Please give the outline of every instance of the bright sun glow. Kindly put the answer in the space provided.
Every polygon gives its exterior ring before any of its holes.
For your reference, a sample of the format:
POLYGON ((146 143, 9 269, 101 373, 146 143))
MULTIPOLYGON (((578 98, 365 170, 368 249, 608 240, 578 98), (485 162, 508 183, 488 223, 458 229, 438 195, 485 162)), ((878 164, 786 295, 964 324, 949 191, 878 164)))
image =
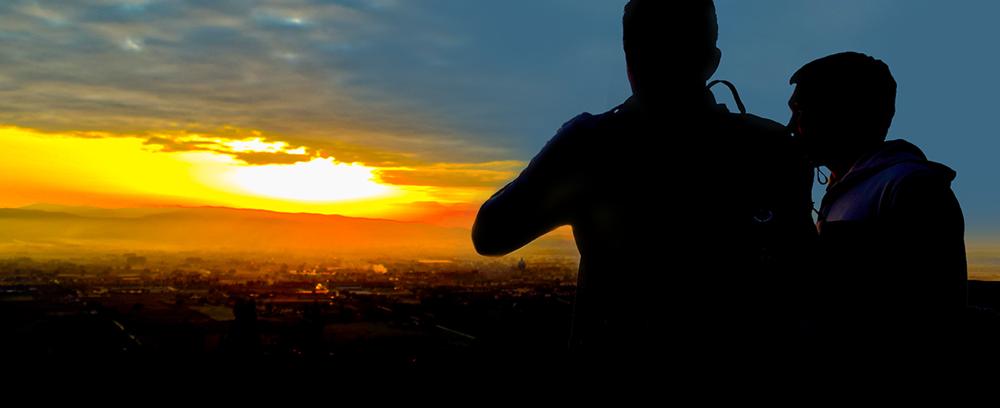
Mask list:
MULTIPOLYGON (((178 145, 177 151, 164 151, 148 143, 148 137, 121 136, 110 133, 47 133, 25 128, 0 125, 0 175, 0 207, 16 207, 37 203, 113 207, 177 205, 250 208, 284 212, 304 212, 362 217, 437 221, 456 204, 481 202, 493 192, 492 188, 422 185, 404 178, 398 183, 387 181, 385 172, 398 170, 340 162, 328 157, 310 156, 311 149, 258 137, 237 140, 211 136, 163 137, 178 145), (295 164, 251 165, 228 153, 252 153, 298 154, 303 161, 295 164)), ((462 225, 472 222, 462 218, 462 225)))
POLYGON ((254 139, 223 141, 218 141, 222 144, 229 147, 234 152, 261 152, 274 153, 283 152, 291 154, 305 154, 305 148, 290 150, 286 149, 288 143, 282 142, 267 142, 260 138, 252 138, 254 139))
POLYGON ((287 165, 272 165, 235 168, 230 176, 231 182, 250 193, 269 197, 294 200, 318 202, 352 200, 378 197, 390 194, 394 190, 390 187, 376 182, 373 168, 355 164, 338 163, 332 158, 316 158, 311 161, 287 165))

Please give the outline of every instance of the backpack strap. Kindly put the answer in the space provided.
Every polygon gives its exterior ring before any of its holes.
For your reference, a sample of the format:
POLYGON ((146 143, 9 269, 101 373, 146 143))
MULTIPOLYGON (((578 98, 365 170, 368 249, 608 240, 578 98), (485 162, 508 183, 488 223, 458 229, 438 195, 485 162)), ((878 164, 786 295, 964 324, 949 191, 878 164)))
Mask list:
POLYGON ((714 80, 709 83, 706 88, 710 89, 720 83, 728 87, 732 94, 737 107, 741 114, 747 114, 747 110, 745 105, 742 100, 734 84, 729 81, 725 80, 714 80))

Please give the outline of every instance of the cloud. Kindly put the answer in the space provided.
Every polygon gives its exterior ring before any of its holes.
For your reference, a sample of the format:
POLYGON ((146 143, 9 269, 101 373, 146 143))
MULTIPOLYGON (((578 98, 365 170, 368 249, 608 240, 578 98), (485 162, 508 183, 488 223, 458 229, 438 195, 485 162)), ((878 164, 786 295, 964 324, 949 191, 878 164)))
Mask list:
POLYGON ((287 164, 292 164, 310 161, 312 157, 306 155, 282 153, 254 152, 233 153, 233 156, 237 159, 251 165, 287 164))
MULTIPOLYGON (((413 155, 424 162, 489 161, 528 157, 566 118, 580 112, 580 107, 554 102, 586 94, 608 94, 608 87, 579 91, 577 81, 608 65, 589 50, 609 48, 617 51, 615 33, 593 33, 597 27, 617 27, 617 18, 608 18, 606 24, 595 25, 594 6, 580 7, 566 3, 539 5, 528 1, 476 6, 451 1, 341 0, 240 0, 81 0, 77 1, 9 0, 0 5, 0 123, 54 131, 102 131, 124 134, 140 131, 176 131, 203 132, 229 125, 281 134, 294 143, 334 143, 413 155), (573 31, 551 29, 556 18, 576 19, 573 31)), ((609 8, 618 14, 620 4, 609 8)))
POLYGON ((131 37, 126 37, 122 44, 122 48, 128 51, 132 51, 136 52, 144 50, 143 44, 142 40, 138 40, 131 37))
MULTIPOLYGON (((144 136, 143 145, 155 151, 165 153, 208 152, 229 156, 248 165, 255 166, 309 162, 317 158, 330 159, 340 163, 355 163, 375 168, 375 175, 381 183, 402 186, 487 189, 495 188, 512 179, 526 164, 520 161, 501 161, 474 163, 425 163, 411 156, 366 151, 362 148, 341 144, 337 145, 320 143, 305 145, 293 145, 287 141, 266 135, 262 131, 227 127, 208 133, 160 133, 144 136)), ((83 137, 109 137, 101 133, 86 134, 75 133, 83 137)))
MULTIPOLYGON (((260 132, 251 131, 252 137, 236 138, 231 138, 198 134, 168 135, 157 135, 146 138, 143 144, 161 152, 169 153, 186 152, 211 152, 229 156, 250 165, 292 164, 302 162, 307 162, 319 156, 303 146, 292 147, 285 141, 271 141, 261 136, 260 132)), ((234 132, 234 129, 228 129, 222 132, 234 132)))
POLYGON ((510 181, 525 164, 519 161, 503 161, 501 162, 473 163, 440 163, 414 168, 394 168, 377 170, 381 182, 398 185, 444 187, 470 187, 493 188, 510 181))

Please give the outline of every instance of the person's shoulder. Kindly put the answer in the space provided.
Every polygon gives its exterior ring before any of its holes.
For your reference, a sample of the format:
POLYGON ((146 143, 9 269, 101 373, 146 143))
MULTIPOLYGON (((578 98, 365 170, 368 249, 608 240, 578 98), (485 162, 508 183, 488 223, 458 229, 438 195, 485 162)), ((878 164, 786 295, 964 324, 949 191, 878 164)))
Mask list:
MULTIPOLYGON (((944 204, 942 208, 961 209, 957 205, 955 194, 952 188, 952 183, 956 176, 955 171, 944 165, 930 161, 911 161, 896 164, 879 173, 879 177, 884 186, 882 190, 882 199, 880 207, 885 209, 933 207, 944 204)), ((939 212, 935 210, 927 213, 939 212)))
POLYGON ((750 141, 757 144, 762 144, 768 147, 779 147, 787 149, 791 149, 795 148, 795 143, 790 131, 787 127, 775 121, 751 114, 727 113, 731 121, 742 135, 750 141))
POLYGON ((588 144, 588 139, 592 139, 587 135, 591 133, 588 129, 593 128, 595 115, 585 112, 574 117, 558 128, 554 135, 549 138, 541 149, 532 160, 533 163, 544 161, 571 161, 578 156, 581 151, 585 151, 588 144))
POLYGON ((565 122, 556 132, 546 145, 546 149, 557 148, 565 148, 583 146, 592 141, 602 133, 602 129, 606 128, 610 124, 615 121, 619 107, 599 114, 594 114, 587 112, 582 113, 565 122))
POLYGON ((587 112, 578 115, 563 124, 557 133, 563 133, 576 134, 603 130, 609 127, 623 124, 634 116, 635 104, 631 98, 623 103, 613 108, 602 113, 594 114, 587 112))
POLYGON ((885 170, 884 173, 888 173, 889 183, 897 190, 907 191, 928 189, 939 190, 946 188, 950 188, 951 184, 956 177, 957 173, 949 167, 939 163, 931 161, 910 161, 896 164, 885 170))
POLYGON ((565 122, 559 129, 557 133, 571 132, 580 130, 594 125, 598 116, 588 112, 584 112, 565 122))
POLYGON ((596 116, 588 112, 584 112, 567 121, 557 130, 555 134, 549 142, 549 144, 560 142, 574 141, 581 138, 589 129, 593 128, 596 122, 595 120, 596 116))
POLYGON ((805 169, 811 172, 811 168, 808 164, 804 148, 786 126, 772 120, 751 114, 731 113, 725 113, 726 120, 729 130, 733 133, 728 140, 734 143, 734 147, 760 161, 773 166, 793 166, 799 169, 805 169))
POLYGON ((957 174, 954 170, 943 164, 929 160, 920 148, 904 140, 900 139, 885 142, 880 153, 881 160, 892 163, 880 173, 891 179, 896 183, 911 185, 926 184, 942 184, 949 185, 955 178, 957 174))

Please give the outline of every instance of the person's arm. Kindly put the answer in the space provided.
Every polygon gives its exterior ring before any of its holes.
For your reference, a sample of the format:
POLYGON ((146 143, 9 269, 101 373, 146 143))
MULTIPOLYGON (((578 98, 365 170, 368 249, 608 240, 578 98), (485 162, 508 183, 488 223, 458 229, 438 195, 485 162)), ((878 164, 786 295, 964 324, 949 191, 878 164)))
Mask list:
POLYGON ((812 269, 818 240, 818 232, 812 215, 814 206, 812 199, 812 194, 814 170, 805 158, 796 151, 789 158, 788 171, 785 177, 785 185, 790 194, 786 207, 782 208, 785 217, 783 221, 784 234, 789 240, 788 246, 793 253, 792 260, 789 266, 797 275, 812 269))
POLYGON ((888 229, 893 232, 887 246, 893 251, 897 269, 906 282, 905 287, 911 292, 905 295, 913 301, 912 305, 931 314, 959 312, 966 306, 967 269, 964 239, 964 218, 958 201, 950 187, 950 181, 939 174, 931 172, 917 172, 906 177, 897 185, 889 200, 884 216, 888 229))
POLYGON ((581 167, 579 163, 581 151, 577 148, 586 126, 584 122, 591 115, 582 115, 563 126, 536 156, 516 179, 496 193, 480 207, 472 232, 472 237, 477 253, 488 256, 502 256, 514 251, 556 228, 572 222, 574 210, 584 183, 581 167))
POLYGON ((770 169, 760 184, 765 191, 762 195, 774 198, 767 209, 773 211, 773 221, 764 237, 767 243, 768 256, 773 258, 775 271, 782 279, 799 284, 801 280, 812 277, 815 266, 814 259, 818 235, 812 215, 813 209, 812 193, 814 173, 800 143, 789 135, 787 128, 772 122, 757 118, 761 127, 767 129, 764 139, 774 141, 767 151, 770 156, 761 158, 770 169))
MULTIPOLYGON (((817 272, 817 254, 818 234, 812 214, 813 210, 812 192, 814 173, 800 146, 794 140, 777 150, 784 152, 774 159, 779 173, 772 175, 775 190, 773 194, 782 198, 775 208, 775 222, 770 253, 774 259, 767 274, 775 280, 776 289, 780 291, 780 296, 775 296, 779 309, 794 325, 795 334, 801 336, 811 336, 816 328, 816 313, 823 305, 819 302, 822 285, 821 273, 817 272)), ((777 131, 779 140, 788 140, 782 129, 777 131)))

